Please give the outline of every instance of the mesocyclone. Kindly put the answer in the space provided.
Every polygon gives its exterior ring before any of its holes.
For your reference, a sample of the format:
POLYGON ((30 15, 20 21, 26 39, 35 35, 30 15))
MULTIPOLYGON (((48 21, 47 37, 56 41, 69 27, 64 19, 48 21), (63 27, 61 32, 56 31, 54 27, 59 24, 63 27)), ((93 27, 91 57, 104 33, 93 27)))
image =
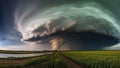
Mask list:
POLYGON ((120 38, 119 34, 120 32, 119 28, 120 28, 118 21, 116 20, 114 15, 109 11, 96 2, 83 2, 85 3, 78 2, 74 2, 76 3, 64 4, 56 6, 49 7, 45 7, 45 9, 41 8, 38 8, 38 4, 36 4, 36 3, 32 5, 28 3, 24 9, 19 5, 15 13, 15 23, 17 27, 18 31, 20 31, 23 36, 23 37, 21 40, 25 42, 35 42, 40 44, 43 43, 50 43, 52 47, 53 50, 59 49, 59 47, 62 43, 62 45, 61 49, 67 47, 70 49, 101 49, 105 47, 113 45, 119 42, 119 38, 120 38))

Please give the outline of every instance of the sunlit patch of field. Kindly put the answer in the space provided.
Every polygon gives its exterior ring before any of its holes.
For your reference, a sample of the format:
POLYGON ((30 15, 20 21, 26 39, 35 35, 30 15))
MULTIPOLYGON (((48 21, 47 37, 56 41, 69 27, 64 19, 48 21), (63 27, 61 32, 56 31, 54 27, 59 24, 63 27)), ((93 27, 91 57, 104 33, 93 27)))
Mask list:
POLYGON ((67 52, 63 52, 64 55, 68 58, 80 65, 82 65, 83 68, 120 68, 120 51, 69 51, 67 52))

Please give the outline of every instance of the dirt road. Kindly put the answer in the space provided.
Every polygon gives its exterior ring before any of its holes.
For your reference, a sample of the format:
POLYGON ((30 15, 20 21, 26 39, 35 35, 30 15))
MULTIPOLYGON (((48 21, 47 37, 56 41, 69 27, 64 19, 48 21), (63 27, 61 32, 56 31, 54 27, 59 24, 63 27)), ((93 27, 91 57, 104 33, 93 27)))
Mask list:
POLYGON ((64 59, 65 63, 69 65, 67 66, 70 68, 82 68, 82 66, 81 66, 78 64, 77 64, 71 60, 62 55, 62 59, 64 59))

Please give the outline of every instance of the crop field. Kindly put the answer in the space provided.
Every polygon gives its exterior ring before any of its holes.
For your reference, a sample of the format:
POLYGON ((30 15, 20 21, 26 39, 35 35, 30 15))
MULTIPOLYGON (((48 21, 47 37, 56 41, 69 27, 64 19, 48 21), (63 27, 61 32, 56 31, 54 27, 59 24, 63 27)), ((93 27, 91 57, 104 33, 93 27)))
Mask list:
POLYGON ((68 52, 63 52, 64 56, 70 59, 76 63, 80 65, 84 68, 120 68, 120 51, 70 51, 68 52))
POLYGON ((48 55, 40 56, 32 57, 28 57, 18 58, 16 57, 17 58, 12 57, 8 58, 0 58, 0 68, 68 68, 67 65, 61 57, 59 53, 55 52, 57 53, 55 53, 48 55))
POLYGON ((60 52, 58 51, 56 52, 51 53, 53 54, 39 56, 31 57, 20 57, 22 58, 15 57, 17 58, 13 57, 5 58, 0 58, 0 68, 120 68, 120 51, 60 51, 60 52))

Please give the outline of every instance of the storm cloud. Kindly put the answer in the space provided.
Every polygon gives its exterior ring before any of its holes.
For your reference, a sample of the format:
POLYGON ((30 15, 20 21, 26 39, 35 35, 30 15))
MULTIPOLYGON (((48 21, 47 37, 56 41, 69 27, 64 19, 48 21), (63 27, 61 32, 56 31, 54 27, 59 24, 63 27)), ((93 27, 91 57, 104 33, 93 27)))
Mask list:
POLYGON ((103 49, 106 47, 108 47, 116 44, 119 43, 120 35, 119 36, 120 31, 119 29, 120 27, 118 21, 113 13, 107 9, 102 5, 96 1, 71 1, 67 2, 67 0, 66 0, 64 4, 62 1, 60 3, 52 0, 52 1, 49 2, 49 0, 47 3, 41 0, 36 1, 32 1, 32 0, 28 3, 26 3, 27 1, 23 3, 21 2, 18 6, 15 13, 15 21, 16 27, 19 32, 21 32, 22 36, 23 36, 21 40, 24 42, 31 43, 44 44, 48 43, 47 44, 49 47, 50 45, 53 50, 60 49, 70 49, 79 50, 79 49, 83 50, 94 49, 103 49), (23 8, 21 7, 26 6, 23 8))

